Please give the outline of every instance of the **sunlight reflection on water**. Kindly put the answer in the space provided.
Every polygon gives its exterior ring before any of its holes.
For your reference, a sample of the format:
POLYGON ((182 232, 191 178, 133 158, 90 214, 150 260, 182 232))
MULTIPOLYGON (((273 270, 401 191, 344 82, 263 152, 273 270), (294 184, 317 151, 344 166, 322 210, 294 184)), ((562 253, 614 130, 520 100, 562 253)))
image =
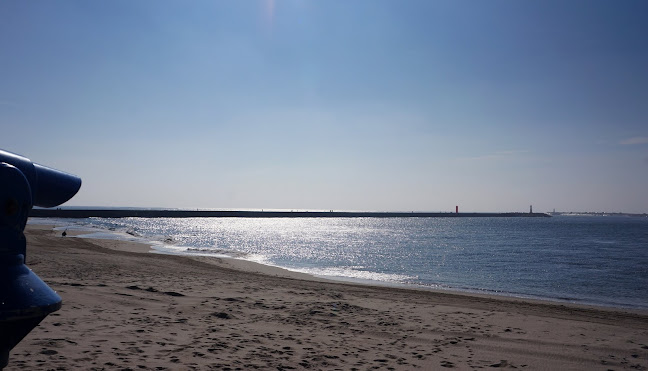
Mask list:
POLYGON ((139 235, 147 239, 165 243, 163 249, 196 254, 224 254, 312 274, 436 287, 496 292, 608 304, 648 307, 648 220, 640 218, 597 218, 557 217, 553 218, 346 218, 194 218, 184 219, 162 218, 86 219, 74 221, 79 225, 96 227, 139 235))

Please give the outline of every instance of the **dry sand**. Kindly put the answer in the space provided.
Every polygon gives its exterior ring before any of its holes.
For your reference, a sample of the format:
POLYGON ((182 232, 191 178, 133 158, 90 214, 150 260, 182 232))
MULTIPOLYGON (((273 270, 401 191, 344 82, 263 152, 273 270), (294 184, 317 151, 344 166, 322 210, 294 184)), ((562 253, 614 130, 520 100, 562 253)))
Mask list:
POLYGON ((27 369, 183 370, 192 369, 377 369, 510 368, 562 370, 648 369, 648 313, 616 310, 503 298, 336 283, 322 280, 307 280, 302 276, 249 264, 242 267, 227 259, 194 259, 177 256, 146 253, 147 247, 135 244, 55 236, 51 229, 28 225, 28 266, 63 297, 63 309, 50 315, 11 352, 8 370, 27 369))

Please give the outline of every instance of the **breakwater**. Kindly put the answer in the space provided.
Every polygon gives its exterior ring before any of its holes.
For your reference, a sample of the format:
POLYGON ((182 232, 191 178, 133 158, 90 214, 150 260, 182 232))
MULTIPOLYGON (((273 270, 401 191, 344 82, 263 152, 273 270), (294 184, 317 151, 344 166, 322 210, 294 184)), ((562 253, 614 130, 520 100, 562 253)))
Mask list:
POLYGON ((199 217, 210 218, 318 218, 445 218, 468 217, 551 217, 545 213, 466 213, 414 212, 359 212, 337 211, 256 211, 226 210, 190 210, 156 209, 33 209, 30 213, 30 217, 73 218, 87 218, 91 217, 112 218, 138 217, 147 218, 195 218, 199 217))

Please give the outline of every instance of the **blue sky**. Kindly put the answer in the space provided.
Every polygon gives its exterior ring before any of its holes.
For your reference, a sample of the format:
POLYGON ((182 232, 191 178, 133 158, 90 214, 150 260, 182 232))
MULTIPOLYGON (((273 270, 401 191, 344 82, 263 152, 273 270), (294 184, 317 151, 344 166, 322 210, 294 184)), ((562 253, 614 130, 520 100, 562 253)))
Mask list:
POLYGON ((570 210, 648 212, 648 26, 646 1, 341 1, 70 1, 61 2, 4 0, 0 7, 0 147, 83 177, 83 188, 68 205, 167 207, 253 208, 452 211, 457 204, 464 211, 526 211, 531 203, 537 211, 570 210))

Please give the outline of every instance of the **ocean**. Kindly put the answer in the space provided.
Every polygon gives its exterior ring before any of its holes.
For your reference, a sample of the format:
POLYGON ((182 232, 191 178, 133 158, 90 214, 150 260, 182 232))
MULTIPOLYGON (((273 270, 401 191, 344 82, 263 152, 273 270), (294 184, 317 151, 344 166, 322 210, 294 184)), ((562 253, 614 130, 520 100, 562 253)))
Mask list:
POLYGON ((623 308, 648 309, 648 218, 613 216, 556 216, 551 218, 242 218, 143 218, 31 219, 30 223, 57 224, 59 229, 80 229, 88 231, 86 237, 123 239, 150 242, 159 253, 229 256, 334 279, 413 287, 472 292, 623 308))

